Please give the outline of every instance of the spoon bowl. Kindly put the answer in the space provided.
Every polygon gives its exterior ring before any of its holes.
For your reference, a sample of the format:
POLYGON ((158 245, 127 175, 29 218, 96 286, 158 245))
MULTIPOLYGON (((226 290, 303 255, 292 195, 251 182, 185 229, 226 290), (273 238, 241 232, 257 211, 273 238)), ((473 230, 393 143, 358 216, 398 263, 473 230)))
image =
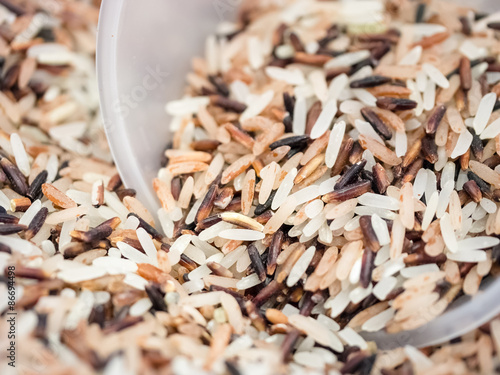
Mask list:
MULTIPOLYGON (((169 139, 169 119, 164 109, 166 103, 182 95, 186 75, 191 69, 191 57, 202 55, 205 37, 214 31, 218 22, 234 19, 237 11, 234 0, 221 2, 201 0, 176 1, 172 0, 148 0, 147 4, 139 1, 113 0, 103 0, 99 21, 97 67, 102 110, 106 132, 115 162, 126 186, 137 190, 137 196, 154 215, 160 206, 151 183, 161 165, 162 156, 169 139)), ((385 332, 363 333, 364 338, 376 341, 380 349, 389 349, 410 344, 419 348, 444 342, 459 336, 487 322, 500 313, 500 280, 491 278, 484 281, 479 292, 474 298, 462 297, 455 301, 445 313, 414 330, 391 334, 385 332)), ((498 0, 486 0, 482 1, 460 0, 461 4, 477 7, 486 12, 498 11, 500 7, 498 0)), ((422 319, 426 319, 426 314, 422 314, 422 319)))

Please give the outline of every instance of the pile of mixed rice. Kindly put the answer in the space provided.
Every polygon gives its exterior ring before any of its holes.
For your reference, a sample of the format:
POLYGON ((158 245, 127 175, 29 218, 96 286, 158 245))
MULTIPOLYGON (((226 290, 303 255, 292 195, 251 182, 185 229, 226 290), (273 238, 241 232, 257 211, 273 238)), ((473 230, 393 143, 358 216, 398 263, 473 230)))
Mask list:
POLYGON ((162 205, 155 230, 155 218, 135 197, 135 191, 123 186, 111 162, 100 119, 94 68, 95 40, 99 1, 41 0, 0 0, 0 262, 4 275, 0 281, 1 374, 288 374, 493 374, 500 365, 500 318, 444 346, 419 349, 408 346, 384 352, 362 338, 362 332, 410 330, 440 315, 460 295, 475 295, 483 279, 498 273, 500 256, 500 104, 500 62, 500 14, 489 18, 466 9, 435 1, 387 0, 384 5, 371 1, 353 7, 332 1, 243 1, 239 23, 222 23, 216 35, 208 37, 206 59, 194 59, 186 97, 166 106, 173 119, 173 146, 154 184, 162 205), (16 313, 16 368, 9 367, 9 313, 16 313), (9 304, 9 292, 15 287, 15 305, 9 304))

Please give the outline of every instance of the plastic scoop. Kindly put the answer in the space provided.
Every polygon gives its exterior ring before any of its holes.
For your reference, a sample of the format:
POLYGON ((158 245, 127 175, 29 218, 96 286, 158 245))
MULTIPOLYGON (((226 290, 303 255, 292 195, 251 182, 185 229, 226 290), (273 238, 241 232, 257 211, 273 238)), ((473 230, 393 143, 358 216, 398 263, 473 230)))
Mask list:
MULTIPOLYGON (((99 24, 97 66, 102 109, 106 131, 115 162, 126 186, 137 190, 138 197, 153 214, 160 207, 152 187, 152 180, 157 174, 165 147, 169 140, 169 119, 164 109, 167 102, 182 97, 186 74, 191 70, 191 57, 202 55, 206 36, 214 31, 218 22, 234 20, 237 10, 238 1, 174 0, 150 0, 146 2, 121 0, 103 0, 99 24)), ((446 341, 461 335, 485 323, 500 312, 500 280, 486 280, 482 286, 482 290, 472 299, 460 298, 444 314, 415 330, 392 335, 382 332, 364 334, 365 338, 375 340, 380 348, 386 349, 409 344, 422 347, 446 341)), ((491 12, 500 9, 500 5, 497 0, 472 1, 462 0, 459 2, 491 12)))

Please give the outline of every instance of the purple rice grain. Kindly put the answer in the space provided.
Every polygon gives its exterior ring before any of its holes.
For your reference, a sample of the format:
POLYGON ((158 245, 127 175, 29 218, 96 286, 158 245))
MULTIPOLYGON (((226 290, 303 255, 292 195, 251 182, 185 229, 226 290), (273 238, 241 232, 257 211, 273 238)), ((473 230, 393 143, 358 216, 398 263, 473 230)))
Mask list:
POLYGON ((259 291, 259 292, 252 300, 254 304, 258 307, 259 307, 281 292, 283 289, 283 285, 279 283, 275 280, 272 280, 272 281, 259 291))
POLYGON ((260 281, 263 282, 266 278, 266 270, 261 257, 255 245, 253 243, 248 246, 247 251, 253 268, 255 272, 258 276, 260 281))
POLYGON ((371 250, 370 248, 366 248, 363 253, 361 269, 360 274, 360 283, 363 288, 367 288, 371 282, 373 269, 374 269, 374 262, 376 254, 375 251, 371 250))
POLYGON ((63 254, 65 259, 72 259, 81 254, 91 249, 91 245, 86 243, 80 242, 71 242, 71 243, 67 245, 64 249, 64 254, 63 254))
POLYGON ((214 275, 231 278, 233 277, 233 273, 223 266, 218 263, 211 261, 210 261, 206 263, 207 267, 211 270, 214 275))
POLYGON ((283 99, 285 110, 288 112, 291 117, 292 119, 294 115, 295 100, 295 97, 289 94, 288 92, 284 92, 283 95, 283 99))
POLYGON ((360 110, 363 117, 373 128, 380 136, 387 140, 392 138, 392 133, 388 126, 384 123, 382 119, 371 109, 367 107, 360 110))
POLYGON ((462 26, 461 31, 464 35, 469 36, 472 34, 472 30, 471 25, 468 18, 469 17, 463 16, 458 18, 462 26))
POLYGON ((221 189, 221 190, 218 194, 214 202, 214 206, 220 209, 224 209, 227 207, 234 197, 234 189, 231 187, 225 187, 221 189))
POLYGON ((290 133, 293 132, 293 120, 291 116, 290 115, 286 115, 283 119, 283 121, 282 121, 285 127, 285 131, 286 133, 290 133))
POLYGON ((347 163, 348 162, 350 153, 353 148, 354 144, 354 140, 351 138, 349 138, 343 142, 339 151, 336 162, 332 168, 331 175, 332 177, 340 174, 344 167, 347 163))
MULTIPOLYGON (((488 81, 486 74, 482 74, 478 79, 479 85, 480 83, 481 92, 482 96, 484 96, 490 92, 490 89, 488 81)), ((500 65, 499 67, 499 73, 500 71, 500 65)))
POLYGON ((246 310, 245 301, 244 297, 240 294, 231 289, 227 288, 217 285, 211 285, 209 289, 211 291, 222 291, 234 297, 238 303, 239 306, 243 314, 246 314, 246 310))
POLYGON ((0 235, 8 235, 18 233, 28 228, 24 225, 18 224, 3 224, 1 225, 0 226, 0 235))
POLYGON ((349 167, 334 186, 334 190, 339 190, 346 187, 346 186, 351 184, 356 181, 359 176, 359 175, 364 168, 367 162, 366 160, 363 160, 349 167))
POLYGON ((478 203, 480 202, 482 198, 482 194, 481 190, 478 185, 474 180, 471 180, 466 182, 463 186, 463 188, 471 198, 474 202, 478 203))
POLYGON ((235 361, 225 360, 224 363, 229 374, 230 375, 240 375, 242 374, 239 370, 235 361))
POLYGON ((0 253, 3 253, 12 254, 12 250, 11 249, 8 245, 1 243, 0 244, 0 253))
POLYGON ((7 70, 3 75, 3 76, 1 80, 1 86, 3 90, 7 90, 12 88, 15 84, 18 79, 20 71, 20 64, 15 64, 8 68, 7 70))
POLYGON ((318 39, 318 43, 320 47, 324 47, 339 36, 340 32, 338 26, 334 23, 327 31, 325 36, 319 40, 318 39))
POLYGON ((371 221, 371 216, 365 215, 364 216, 360 216, 359 221, 361 231, 363 235, 363 240, 366 248, 371 250, 375 252, 379 250, 381 247, 376 234, 373 228, 371 221))
POLYGON ((272 150, 276 149, 276 148, 284 146, 288 146, 292 148, 297 148, 302 149, 306 147, 308 142, 309 142, 310 138, 308 135, 301 135, 299 136, 293 136, 281 139, 277 141, 270 144, 269 147, 272 150))
POLYGON ((391 182, 390 182, 385 169, 380 163, 376 163, 372 168, 373 182, 375 189, 374 189, 377 193, 381 194, 385 194, 386 190, 390 186, 391 182))
POLYGON ((447 108, 445 105, 437 105, 433 110, 426 122, 425 127, 427 134, 434 134, 436 131, 444 116, 446 112, 447 108))
POLYGON ((208 79, 216 89, 218 93, 224 97, 227 97, 231 94, 227 85, 224 81, 222 77, 213 75, 208 75, 208 79))
POLYGON ((500 31, 500 22, 492 22, 487 24, 487 27, 497 31, 500 31))
POLYGON ((430 256, 423 251, 421 251, 421 252, 409 254, 404 260, 405 264, 410 265, 417 265, 430 264, 434 263, 440 265, 446 262, 447 258, 445 254, 440 254, 436 256, 430 256))
POLYGON ((427 161, 432 164, 435 164, 438 160, 439 158, 437 150, 437 146, 434 138, 427 136, 425 136, 422 140, 422 154, 427 161))
POLYGON ((360 369, 363 365, 363 361, 367 358, 365 353, 361 352, 358 352, 353 355, 349 356, 349 358, 345 361, 344 365, 340 368, 340 372, 342 375, 347 374, 357 374, 360 369))
POLYGON ((106 308, 104 304, 96 304, 98 305, 94 305, 89 316, 88 321, 89 324, 96 323, 102 329, 104 328, 106 320, 106 308))
POLYGON ((81 231, 74 231, 70 234, 73 238, 86 243, 93 243, 101 240, 108 237, 112 234, 113 230, 112 226, 106 225, 102 225, 102 224, 98 226, 85 232, 81 231))
POLYGON ((378 65, 378 60, 390 50, 390 47, 386 50, 375 49, 371 51, 371 56, 357 63, 352 66, 351 74, 354 74, 363 68, 367 66, 369 66, 374 67, 378 65), (383 53, 383 55, 379 56, 380 53, 383 53))
POLYGON ((340 202, 359 197, 363 194, 369 192, 371 189, 371 181, 360 181, 353 184, 347 186, 341 189, 325 194, 322 199, 325 203, 329 203, 340 202))
POLYGON ((233 211, 237 212, 241 211, 241 195, 237 195, 239 196, 235 196, 230 203, 226 208, 225 211, 233 211))
POLYGON ((139 227, 142 228, 155 239, 159 241, 163 240, 163 235, 159 232, 151 225, 148 223, 138 215, 134 213, 130 213, 126 216, 128 217, 132 216, 136 217, 139 221, 139 227))
POLYGON ((407 168, 402 177, 402 183, 411 182, 413 181, 416 176, 416 175, 423 165, 423 160, 419 158, 420 159, 417 159, 407 168))
POLYGON ((122 184, 121 178, 119 174, 117 173, 110 178, 106 188, 109 191, 116 191, 122 184))
POLYGON ((157 311, 167 311, 167 306, 164 298, 165 294, 162 290, 160 285, 152 283, 152 284, 147 285, 145 288, 146 293, 152 304, 152 308, 157 311))
POLYGON ((19 222, 19 218, 16 217, 16 216, 5 213, 0 213, 0 223, 5 224, 16 224, 19 222))
POLYGON ((299 37, 295 32, 291 32, 289 36, 290 42, 292 46, 296 52, 305 52, 305 48, 302 42, 299 37))
POLYGON ((198 267, 196 263, 186 255, 182 253, 179 262, 179 264, 184 267, 190 272, 194 270, 198 267))
POLYGON ((121 319, 116 321, 109 325, 103 330, 103 334, 107 335, 111 334, 115 332, 119 332, 123 330, 131 327, 143 321, 143 317, 142 316, 136 317, 129 316, 125 316, 125 317, 121 319))
POLYGON ((28 241, 29 240, 35 236, 39 231, 42 227, 48 215, 48 208, 46 207, 42 207, 36 214, 31 221, 28 226, 28 228, 25 233, 25 237, 28 241))
POLYGON ((417 102, 409 99, 401 98, 385 97, 381 97, 377 99, 376 105, 380 108, 392 111, 400 111, 409 110, 413 109, 417 107, 417 102))
POLYGON ((310 135, 311 131, 313 127, 316 123, 322 111, 322 105, 321 101, 317 100, 319 101, 314 102, 307 114, 306 121, 305 134, 310 135))
POLYGON ((355 164, 359 162, 362 159, 364 151, 359 142, 360 141, 355 141, 349 155, 349 159, 348 159, 351 164, 355 164))
POLYGON ((394 44, 396 44, 399 40, 401 34, 399 30, 395 28, 391 28, 384 33, 374 34, 362 34, 357 37, 358 41, 363 42, 372 42, 376 41, 383 42, 388 42, 394 44))
POLYGON ((476 183, 483 193, 489 193, 490 191, 490 185, 478 176, 473 172, 472 171, 468 171, 467 174, 467 178, 468 176, 469 180, 473 180, 476 183))
POLYGON ((420 2, 417 6, 415 18, 415 23, 422 23, 424 20, 424 18, 426 10, 426 5, 424 2, 420 2))
POLYGON ((252 301, 248 300, 246 302, 245 300, 245 305, 247 314, 255 328, 260 331, 262 332, 266 330, 266 324, 265 320, 261 314, 257 307, 252 301))
POLYGON ((478 160, 482 160, 484 151, 484 148, 483 143, 479 136, 474 132, 472 128, 469 128, 469 131, 472 133, 473 137, 472 142, 470 147, 473 154, 478 160))
POLYGON ((135 189, 125 188, 121 188, 123 189, 117 189, 116 192, 117 196, 122 202, 124 198, 128 196, 131 197, 135 197, 136 195, 137 194, 135 189))
POLYGON ((18 16, 21 16, 25 14, 27 12, 22 7, 15 4, 9 0, 0 0, 0 4, 13 13, 18 16))
POLYGON ((273 275, 276 269, 277 265, 277 259, 281 251, 282 246, 284 241, 284 234, 282 230, 278 230, 278 231, 274 233, 270 244, 268 252, 267 267, 267 275, 273 275))
POLYGON ((350 88, 369 88, 379 86, 390 82, 391 78, 387 77, 374 75, 375 76, 371 76, 357 80, 351 82, 350 84, 350 88))
POLYGON ((498 155, 494 155, 489 158, 483 161, 483 164, 486 165, 492 169, 493 169, 497 166, 500 165, 500 156, 498 155))
POLYGON ((246 104, 237 101, 232 99, 230 99, 220 95, 215 95, 217 96, 211 96, 210 99, 211 104, 215 106, 220 107, 228 111, 232 112, 241 113, 245 111, 247 107, 246 104))
POLYGON ((284 42, 285 32, 287 31, 288 27, 285 23, 281 23, 274 31, 272 37, 272 42, 275 47, 282 45, 284 42))
POLYGON ((5 173, 1 167, 0 169, 0 182, 1 184, 5 184, 8 180, 8 179, 5 173))
POLYGON ((171 193, 174 199, 177 201, 179 198, 180 193, 182 188, 182 184, 180 176, 175 176, 171 181, 171 193))
POLYGON ((351 67, 347 66, 343 66, 345 67, 339 67, 331 68, 326 71, 326 80, 329 81, 342 74, 346 74, 350 75, 352 70, 351 67))
POLYGON ((254 218, 255 220, 261 224, 265 225, 272 217, 273 216, 273 212, 272 210, 268 210, 254 218))
POLYGON ((219 178, 217 178, 211 185, 206 194, 195 217, 195 222, 197 223, 203 220, 209 216, 213 209, 215 200, 218 192, 219 178))
POLYGON ((272 202, 273 201, 277 191, 275 190, 273 190, 267 200, 264 204, 260 204, 255 208, 255 212, 254 210, 255 215, 260 215, 271 208, 272 202))
POLYGON ((207 86, 202 86, 200 92, 202 96, 207 96, 218 95, 219 93, 215 90, 211 88, 205 87, 207 86))
POLYGON ((0 165, 5 173, 11 184, 13 190, 22 196, 26 196, 28 190, 28 186, 26 180, 24 176, 18 168, 17 166, 12 163, 6 158, 2 158, 0 161, 0 165))
POLYGON ((384 43, 378 47, 371 50, 371 58, 375 65, 378 65, 379 60, 387 54, 391 49, 391 45, 389 42, 385 42, 387 43, 384 43))

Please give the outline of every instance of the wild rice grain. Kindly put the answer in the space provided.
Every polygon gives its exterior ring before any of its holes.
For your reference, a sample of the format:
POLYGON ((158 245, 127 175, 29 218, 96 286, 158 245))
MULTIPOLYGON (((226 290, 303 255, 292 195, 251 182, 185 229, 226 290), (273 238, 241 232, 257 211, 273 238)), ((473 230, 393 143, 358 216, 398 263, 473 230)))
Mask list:
POLYGON ((439 105, 434 108, 434 109, 431 114, 428 118, 425 127, 427 134, 435 134, 447 110, 447 107, 443 105, 439 105))

